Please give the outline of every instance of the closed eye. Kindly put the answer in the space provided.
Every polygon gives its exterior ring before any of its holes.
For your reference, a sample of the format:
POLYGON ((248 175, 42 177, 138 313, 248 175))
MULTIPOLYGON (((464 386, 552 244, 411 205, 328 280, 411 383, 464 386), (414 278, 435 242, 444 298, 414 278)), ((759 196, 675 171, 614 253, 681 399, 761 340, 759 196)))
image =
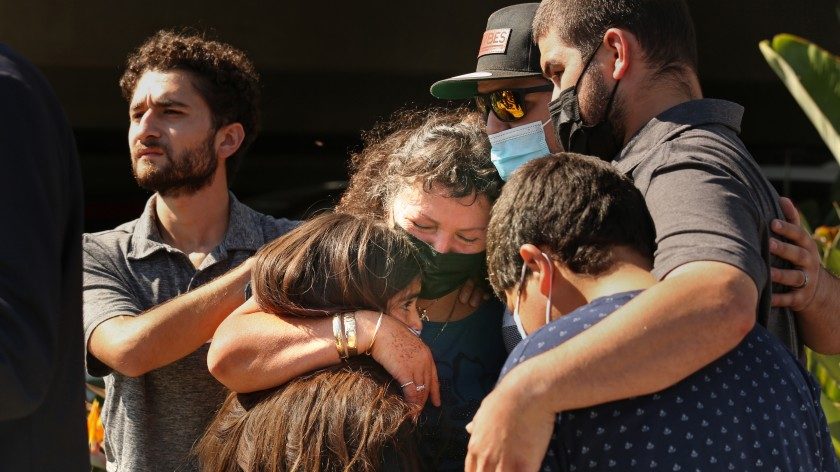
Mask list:
POLYGON ((411 224, 415 227, 422 230, 430 230, 434 228, 433 226, 429 225, 422 225, 414 221, 411 221, 411 224))

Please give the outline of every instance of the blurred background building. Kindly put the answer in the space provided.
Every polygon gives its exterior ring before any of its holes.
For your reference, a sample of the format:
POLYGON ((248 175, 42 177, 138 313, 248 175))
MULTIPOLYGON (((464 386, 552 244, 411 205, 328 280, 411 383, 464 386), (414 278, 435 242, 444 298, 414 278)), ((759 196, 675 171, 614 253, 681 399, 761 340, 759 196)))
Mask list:
MULTIPOLYGON (((294 217, 328 205, 340 194, 346 176, 348 151, 359 148, 360 133, 402 106, 438 103, 428 94, 428 86, 437 79, 474 70, 477 50, 488 14, 515 1, 461 0, 323 2, 296 0, 276 2, 241 1, 149 0, 130 2, 99 0, 32 1, 0 0, 0 39, 23 53, 42 69, 53 84, 76 132, 85 179, 87 231, 103 229, 137 217, 148 195, 134 184, 130 171, 126 137, 128 113, 117 84, 127 53, 159 28, 193 27, 247 51, 263 76, 263 130, 233 186, 242 200, 267 213, 294 217)), ((796 103, 763 59, 756 44, 782 31, 800 35, 835 53, 840 53, 840 33, 835 0, 689 0, 698 33, 701 80, 706 96, 733 100, 746 106, 742 137, 781 192, 802 201, 813 199, 827 201, 832 183, 837 180, 838 166, 796 103)))

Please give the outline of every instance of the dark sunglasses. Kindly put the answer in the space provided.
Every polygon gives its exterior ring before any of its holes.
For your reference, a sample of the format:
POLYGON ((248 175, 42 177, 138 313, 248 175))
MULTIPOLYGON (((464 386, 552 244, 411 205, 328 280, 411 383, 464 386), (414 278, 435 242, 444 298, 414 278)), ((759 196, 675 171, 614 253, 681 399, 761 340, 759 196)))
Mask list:
POLYGON ((523 97, 528 94, 539 92, 547 92, 553 89, 553 84, 544 85, 532 87, 501 90, 475 96, 477 110, 484 115, 485 121, 491 110, 500 121, 507 122, 512 122, 520 119, 528 112, 525 108, 523 97))

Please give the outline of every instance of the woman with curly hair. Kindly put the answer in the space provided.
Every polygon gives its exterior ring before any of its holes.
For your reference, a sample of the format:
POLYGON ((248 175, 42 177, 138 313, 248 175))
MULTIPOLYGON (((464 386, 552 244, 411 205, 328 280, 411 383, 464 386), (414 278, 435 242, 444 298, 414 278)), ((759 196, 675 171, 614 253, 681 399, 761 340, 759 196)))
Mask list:
MULTIPOLYGON (((465 428, 483 399, 494 385, 506 355, 501 334, 503 305, 495 298, 474 306, 458 298, 463 285, 486 283, 485 246, 490 210, 503 184, 489 157, 489 146, 481 115, 462 111, 430 110, 399 113, 390 121, 365 135, 365 149, 352 157, 352 173, 349 186, 336 211, 371 217, 403 230, 419 252, 423 268, 422 287, 417 306, 424 321, 419 339, 407 326, 387 317, 382 322, 371 354, 398 382, 406 398, 421 405, 431 398, 421 417, 421 453, 425 470, 463 470, 468 438, 465 428)), ((328 321, 295 319, 261 312, 256 303, 247 303, 224 321, 215 335, 208 358, 209 369, 223 383, 236 392, 249 392, 280 384, 310 370, 339 363, 342 356, 333 339, 333 329, 328 321)), ((354 312, 359 349, 369 349, 377 323, 377 313, 367 311, 354 312)))

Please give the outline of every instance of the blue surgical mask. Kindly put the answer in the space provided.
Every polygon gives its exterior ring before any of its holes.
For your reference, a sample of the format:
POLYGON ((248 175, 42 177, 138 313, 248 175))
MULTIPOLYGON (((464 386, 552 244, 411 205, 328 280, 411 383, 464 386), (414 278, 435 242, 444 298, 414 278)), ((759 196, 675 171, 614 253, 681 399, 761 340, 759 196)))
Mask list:
POLYGON ((491 146, 491 160, 497 169, 502 180, 506 181, 515 169, 531 160, 550 154, 545 135, 544 126, 552 121, 548 120, 544 123, 537 121, 500 132, 488 135, 491 146))
MULTIPOLYGON (((519 285, 517 291, 517 298, 515 304, 513 315, 513 318, 519 332, 523 339, 527 337, 527 334, 522 324, 519 312, 520 299, 524 284, 527 267, 525 263, 523 263, 519 285)), ((550 268, 549 277, 549 292, 546 303, 545 314, 545 324, 548 324, 551 320, 551 302, 553 286, 553 264, 549 256, 542 252, 542 256, 547 260, 550 268)))

